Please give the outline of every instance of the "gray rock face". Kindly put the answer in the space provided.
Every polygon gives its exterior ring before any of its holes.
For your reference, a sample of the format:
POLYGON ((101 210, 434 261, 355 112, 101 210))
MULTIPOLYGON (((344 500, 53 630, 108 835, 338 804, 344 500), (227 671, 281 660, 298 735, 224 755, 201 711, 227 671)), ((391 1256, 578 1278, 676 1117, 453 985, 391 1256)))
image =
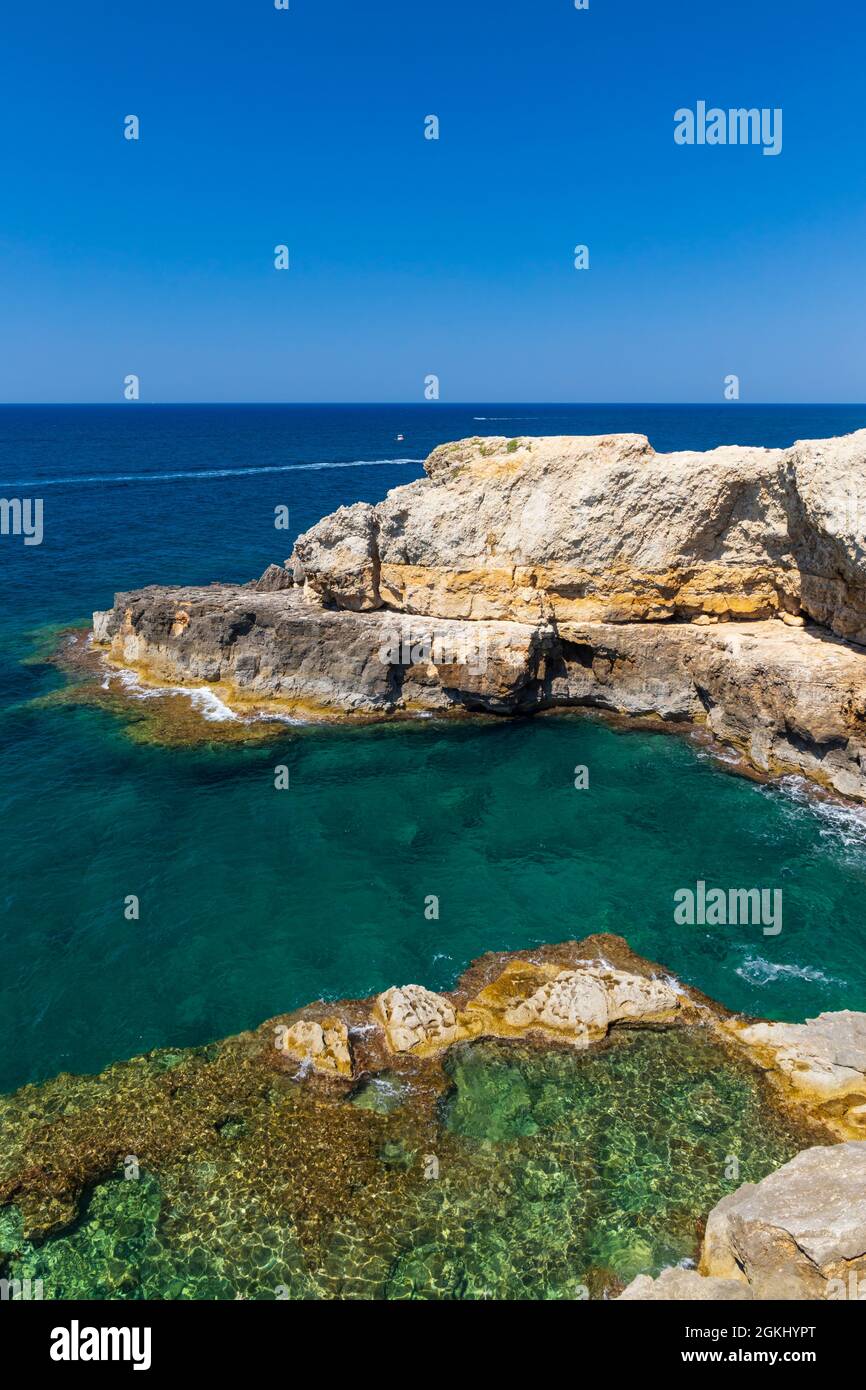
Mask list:
POLYGON ((866 1142, 854 1141, 831 1147, 819 1147, 806 1150, 758 1184, 747 1184, 715 1206, 708 1219, 700 1272, 716 1278, 746 1281, 757 1299, 800 1299, 832 1297, 836 1280, 846 1285, 852 1275, 861 1280, 866 1276, 866 1142))
POLYGON ((108 647, 114 660, 156 683, 220 684, 234 703, 266 706, 270 703, 313 710, 373 714, 409 710, 444 710, 455 706, 505 712, 539 707, 546 653, 552 642, 547 632, 518 623, 467 624, 447 620, 419 621, 401 614, 329 609, 312 604, 299 587, 259 590, 255 587, 213 585, 206 588, 150 588, 117 596, 113 610, 94 616, 94 637, 108 647))
POLYGON ((763 772, 803 774, 846 796, 866 800, 866 650, 853 642, 866 642, 866 500, 866 430, 843 439, 800 443, 788 450, 738 448, 658 456, 643 436, 463 441, 433 451, 425 479, 391 491, 382 503, 341 508, 300 537, 285 567, 272 565, 254 585, 142 590, 117 596, 112 610, 94 615, 94 636, 114 660, 155 683, 214 682, 229 704, 301 712, 384 714, 473 709, 505 714, 574 705, 704 724, 763 772))
POLYGON ((292 587, 294 583, 293 575, 282 566, 271 564, 267 568, 259 580, 254 582, 250 587, 257 592, 264 593, 281 591, 292 587))

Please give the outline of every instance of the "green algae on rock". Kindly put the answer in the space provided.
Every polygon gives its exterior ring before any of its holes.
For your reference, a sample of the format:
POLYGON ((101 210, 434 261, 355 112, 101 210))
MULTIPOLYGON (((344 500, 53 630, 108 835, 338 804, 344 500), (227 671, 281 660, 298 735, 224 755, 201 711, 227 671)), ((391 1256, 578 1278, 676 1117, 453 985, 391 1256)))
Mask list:
MULTIPOLYGON (((759 1181, 814 1138, 779 1106, 760 1072, 702 1019, 698 998, 670 1026, 617 1024, 601 1044, 554 1044, 535 1031, 519 1038, 465 1039, 433 1056, 392 1052, 363 1000, 310 1008, 305 1021, 342 1016, 352 1050, 354 1077, 320 1075, 274 1045, 286 1025, 278 1021, 208 1048, 150 1054, 86 1078, 65 1075, 0 1099, 0 1261, 4 1278, 42 1280, 45 1298, 572 1299, 617 1292, 631 1279, 698 1256, 704 1218, 715 1203, 746 1181, 759 1181)), ((558 967, 591 966, 600 945, 651 979, 654 971, 611 936, 516 957, 486 956, 465 975, 453 1000, 460 1011, 475 998, 509 997, 520 977, 529 988, 558 967)))

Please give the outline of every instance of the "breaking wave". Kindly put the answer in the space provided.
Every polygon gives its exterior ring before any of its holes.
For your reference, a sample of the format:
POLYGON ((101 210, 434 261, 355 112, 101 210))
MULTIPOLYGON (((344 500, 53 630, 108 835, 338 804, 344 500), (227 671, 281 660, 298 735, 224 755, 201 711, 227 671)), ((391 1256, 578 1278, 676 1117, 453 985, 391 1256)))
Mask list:
POLYGON ((289 724, 304 724, 303 720, 284 715, 268 714, 260 716, 240 716, 234 711, 209 687, 163 686, 154 687, 144 685, 133 672, 126 670, 110 671, 104 678, 102 683, 103 689, 109 689, 112 683, 116 682, 123 686, 127 693, 136 698, 146 699, 177 695, 187 697, 193 707, 207 722, 232 722, 249 723, 264 720, 289 724))
POLYGON ((781 978, 798 978, 809 982, 837 986, 846 983, 837 978, 826 975, 823 971, 813 967, 772 962, 761 957, 749 956, 734 973, 754 984, 761 985, 769 984, 781 978))

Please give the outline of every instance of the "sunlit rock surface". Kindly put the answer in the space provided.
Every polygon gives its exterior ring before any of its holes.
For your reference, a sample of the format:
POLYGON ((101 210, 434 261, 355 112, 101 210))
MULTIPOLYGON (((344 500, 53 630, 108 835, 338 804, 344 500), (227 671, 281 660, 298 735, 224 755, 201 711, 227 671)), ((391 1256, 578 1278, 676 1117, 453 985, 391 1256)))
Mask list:
POLYGON ((845 796, 866 801, 866 510, 866 430, 840 439, 801 442, 786 450, 726 447, 703 453, 656 454, 644 436, 464 440, 437 448, 426 463, 427 478, 392 491, 381 504, 342 507, 298 538, 291 557, 248 585, 142 589, 117 595, 113 609, 94 615, 94 638, 109 661, 153 685, 206 683, 236 711, 307 718, 392 716, 470 710, 504 714, 583 706, 706 728, 762 774, 800 773, 845 796))
POLYGON ((748 1283, 759 1299, 799 1299, 837 1297, 853 1275, 858 1282, 866 1278, 866 1142, 849 1142, 835 1146, 810 1148, 755 1185, 747 1184, 720 1202, 709 1215, 701 1263, 702 1272, 715 1277, 740 1279, 748 1283))
MULTIPOLYGON (((209 1047, 159 1052, 114 1065, 95 1078, 64 1075, 0 1099, 0 1278, 43 1280, 46 1297, 175 1298, 577 1299, 626 1295, 633 1298, 733 1297, 730 1280, 747 1284, 742 1296, 821 1297, 843 1266, 860 1271, 866 1230, 866 1143, 828 1145, 822 1098, 791 1104, 727 1012, 631 952, 620 937, 598 936, 508 955, 494 952, 474 963, 447 996, 415 987, 394 988, 376 999, 316 1004, 209 1047)), ((854 1016, 835 1015, 837 1047, 854 1016)))

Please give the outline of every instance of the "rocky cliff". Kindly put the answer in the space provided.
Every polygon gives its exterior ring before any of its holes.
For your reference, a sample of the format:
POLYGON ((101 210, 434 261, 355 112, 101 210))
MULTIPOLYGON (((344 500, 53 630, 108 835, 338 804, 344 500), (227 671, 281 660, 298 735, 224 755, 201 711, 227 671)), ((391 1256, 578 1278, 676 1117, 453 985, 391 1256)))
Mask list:
POLYGON ((394 490, 379 504, 340 508, 297 539, 292 556, 251 585, 142 590, 117 595, 113 609, 94 615, 94 635, 113 661, 153 683, 212 684, 233 708, 263 712, 380 715, 469 709, 508 714, 577 705, 705 725, 762 771, 801 773, 846 796, 866 800, 866 513, 866 430, 841 439, 801 442, 786 450, 726 447, 703 453, 656 454, 644 436, 467 440, 437 448, 426 462, 426 478, 394 490))

